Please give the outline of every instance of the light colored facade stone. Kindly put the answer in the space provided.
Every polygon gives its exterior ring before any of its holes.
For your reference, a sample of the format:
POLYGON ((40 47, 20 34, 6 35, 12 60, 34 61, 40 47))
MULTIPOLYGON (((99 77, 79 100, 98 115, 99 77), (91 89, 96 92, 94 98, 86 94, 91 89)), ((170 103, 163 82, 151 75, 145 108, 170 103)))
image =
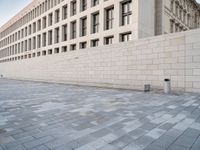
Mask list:
POLYGON ((167 78, 171 79, 172 87, 173 90, 180 90, 190 92, 200 92, 200 60, 199 62, 200 54, 200 30, 193 30, 184 32, 136 40, 125 43, 121 43, 93 48, 88 48, 83 50, 71 51, 64 53, 60 53, 52 55, 43 56, 15 61, 3 63, 0 64, 0 74, 2 74, 8 78, 33 80, 83 85, 87 85, 130 89, 143 89, 145 84, 151 84, 152 88, 159 89, 163 89, 163 80, 167 78))

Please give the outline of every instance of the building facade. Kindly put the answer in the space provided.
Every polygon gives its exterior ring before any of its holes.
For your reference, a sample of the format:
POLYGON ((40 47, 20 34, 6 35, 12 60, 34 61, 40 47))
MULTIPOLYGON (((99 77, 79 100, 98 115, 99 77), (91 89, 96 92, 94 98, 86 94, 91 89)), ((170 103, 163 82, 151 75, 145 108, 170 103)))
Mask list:
POLYGON ((129 41, 129 40, 173 32, 187 30, 199 27, 199 5, 193 0, 147 0, 70 0, 34 0, 26 7, 14 17, 10 21, 0 28, 0 63, 49 55, 82 49, 100 46, 129 41))
POLYGON ((194 0, 156 0, 156 23, 155 25, 156 35, 165 34, 171 33, 184 31, 192 29, 195 29, 200 27, 200 5, 194 0))

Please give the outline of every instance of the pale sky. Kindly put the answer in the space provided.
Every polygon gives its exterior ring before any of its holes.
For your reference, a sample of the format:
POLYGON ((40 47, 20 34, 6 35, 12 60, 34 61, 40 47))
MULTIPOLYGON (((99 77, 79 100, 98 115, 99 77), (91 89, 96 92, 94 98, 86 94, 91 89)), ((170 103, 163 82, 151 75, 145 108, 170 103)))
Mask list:
MULTIPOLYGON (((32 1, 33 0, 0 0, 0 26, 1 26, 5 23, 18 12, 32 1)), ((200 0, 196 0, 199 2, 200 4, 200 0)))

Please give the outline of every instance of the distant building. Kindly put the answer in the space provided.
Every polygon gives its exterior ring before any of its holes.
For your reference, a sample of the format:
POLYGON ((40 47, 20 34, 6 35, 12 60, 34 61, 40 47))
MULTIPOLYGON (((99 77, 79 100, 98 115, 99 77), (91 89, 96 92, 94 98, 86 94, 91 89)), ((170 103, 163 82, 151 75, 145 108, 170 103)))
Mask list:
POLYGON ((200 5, 194 0, 34 0, 26 7, 3 26, 0 29, 0 62, 5 62, 35 57, 43 55, 43 56, 86 48, 112 44, 150 36, 183 31, 200 27, 200 5))
POLYGON ((194 0, 156 0, 156 26, 155 24, 156 35, 171 33, 184 31, 192 29, 199 28, 200 26, 200 5, 194 0))

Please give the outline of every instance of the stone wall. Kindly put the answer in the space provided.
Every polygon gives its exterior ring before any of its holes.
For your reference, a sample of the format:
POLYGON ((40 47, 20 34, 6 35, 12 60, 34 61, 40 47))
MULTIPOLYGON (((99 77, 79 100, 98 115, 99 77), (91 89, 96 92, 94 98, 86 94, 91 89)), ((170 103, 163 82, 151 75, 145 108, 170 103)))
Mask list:
POLYGON ((150 84, 154 88, 162 89, 163 85, 163 80, 169 77, 172 81, 172 87, 176 90, 184 90, 188 92, 200 92, 200 30, 194 30, 192 31, 147 38, 126 43, 122 43, 94 48, 85 49, 50 55, 4 63, 0 63, 0 72, 5 78, 22 79, 44 81, 83 85, 88 85, 104 87, 108 87, 132 89, 143 89, 144 84, 150 84))

